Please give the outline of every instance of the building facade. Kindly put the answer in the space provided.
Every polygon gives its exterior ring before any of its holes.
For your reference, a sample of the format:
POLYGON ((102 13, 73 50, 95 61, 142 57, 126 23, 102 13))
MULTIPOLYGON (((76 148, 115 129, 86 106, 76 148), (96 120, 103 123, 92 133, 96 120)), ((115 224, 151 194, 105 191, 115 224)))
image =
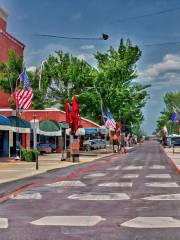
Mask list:
POLYGON ((13 36, 9 33, 7 31, 7 25, 8 13, 4 8, 0 7, 0 62, 6 62, 8 59, 8 55, 10 50, 14 50, 16 52, 17 56, 23 56, 23 54, 25 46, 23 43, 18 40, 13 36))

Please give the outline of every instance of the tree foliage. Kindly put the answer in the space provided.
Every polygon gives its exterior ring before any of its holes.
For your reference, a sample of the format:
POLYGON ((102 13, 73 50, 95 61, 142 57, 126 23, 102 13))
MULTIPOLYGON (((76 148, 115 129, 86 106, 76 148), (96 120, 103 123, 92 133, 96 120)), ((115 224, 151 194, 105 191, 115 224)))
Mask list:
MULTIPOLYGON (((34 92, 33 103, 33 109, 39 109, 54 106, 64 109, 64 102, 66 101, 71 102, 73 96, 76 95, 77 97, 80 109, 80 115, 94 121, 101 123, 101 101, 108 106, 113 115, 115 120, 119 120, 124 124, 134 126, 134 129, 138 129, 143 119, 142 109, 145 105, 148 97, 147 89, 150 85, 133 84, 133 80, 137 78, 136 62, 141 58, 141 52, 138 46, 133 46, 128 39, 125 43, 122 38, 117 50, 111 46, 105 53, 97 52, 94 56, 97 61, 97 68, 94 68, 85 61, 71 55, 71 54, 58 51, 48 57, 44 62, 42 69, 38 68, 33 72, 29 72, 29 78, 34 92)), ((23 59, 16 56, 14 52, 10 52, 9 59, 6 64, 0 64, 0 85, 6 92, 10 92, 14 91, 19 73, 21 72, 23 65, 23 59)))
POLYGON ((22 57, 18 57, 14 51, 10 50, 9 53, 9 57, 6 63, 0 63, 0 88, 4 90, 7 93, 11 93, 15 90, 18 77, 21 72, 23 68, 23 59, 22 57))
POLYGON ((179 125, 178 124, 171 121, 171 116, 174 111, 176 111, 180 116, 180 91, 176 91, 178 92, 169 92, 165 94, 164 99, 165 106, 164 110, 159 117, 157 121, 156 132, 158 132, 165 126, 166 126, 169 134, 176 133, 178 133, 179 129, 179 125))
POLYGON ((131 123, 140 125, 143 120, 143 115, 141 110, 145 105, 148 95, 146 89, 149 85, 142 86, 141 84, 136 85, 131 82, 137 78, 136 63, 140 58, 141 54, 140 49, 136 46, 133 47, 129 39, 126 43, 121 39, 119 47, 117 51, 112 47, 104 54, 98 52, 95 56, 98 62, 98 73, 96 79, 95 84, 103 100, 109 107, 112 112, 114 117, 119 120, 124 124, 131 124, 131 123))

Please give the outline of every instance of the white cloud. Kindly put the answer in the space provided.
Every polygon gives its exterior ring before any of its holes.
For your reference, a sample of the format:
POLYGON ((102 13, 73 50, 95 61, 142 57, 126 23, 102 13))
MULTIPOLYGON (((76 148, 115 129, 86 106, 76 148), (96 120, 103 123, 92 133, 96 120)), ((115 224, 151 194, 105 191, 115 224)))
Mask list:
POLYGON ((180 71, 180 55, 174 54, 166 54, 163 58, 161 62, 154 64, 150 65, 141 73, 141 77, 145 80, 154 80, 160 78, 164 78, 170 77, 175 80, 177 77, 176 71, 180 71))
POLYGON ((93 45, 82 45, 80 48, 80 49, 85 50, 94 49, 96 47, 93 45))

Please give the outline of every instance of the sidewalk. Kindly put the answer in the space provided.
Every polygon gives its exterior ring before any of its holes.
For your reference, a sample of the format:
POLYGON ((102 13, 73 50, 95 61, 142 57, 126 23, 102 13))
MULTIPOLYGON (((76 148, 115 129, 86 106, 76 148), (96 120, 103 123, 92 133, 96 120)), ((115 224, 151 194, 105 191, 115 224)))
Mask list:
POLYGON ((175 148, 175 153, 173 153, 173 148, 165 148, 164 151, 166 154, 168 158, 172 164, 175 168, 177 173, 180 174, 180 148, 178 147, 175 148))
POLYGON ((39 157, 39 170, 36 170, 36 163, 32 162, 16 161, 11 161, 7 162, 3 161, 1 162, 0 160, 0 184, 3 183, 12 181, 20 179, 27 177, 33 176, 38 174, 43 173, 49 170, 67 167, 73 165, 77 164, 81 164, 93 161, 100 158, 112 155, 113 153, 98 153, 91 155, 85 156, 87 155, 80 155, 80 159, 79 157, 80 162, 76 162, 76 163, 65 161, 61 161, 61 154, 57 154, 53 153, 55 154, 47 154, 40 156, 39 157))

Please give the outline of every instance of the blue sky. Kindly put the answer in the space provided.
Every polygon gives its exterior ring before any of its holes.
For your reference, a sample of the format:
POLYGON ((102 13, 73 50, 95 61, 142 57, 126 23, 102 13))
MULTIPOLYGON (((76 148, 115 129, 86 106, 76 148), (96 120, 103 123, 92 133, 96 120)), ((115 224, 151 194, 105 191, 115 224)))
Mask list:
POLYGON ((91 64, 95 64, 92 53, 99 51, 106 51, 110 45, 117 47, 121 37, 125 38, 130 38, 134 44, 138 44, 142 51, 142 57, 138 64, 139 77, 137 81, 143 83, 151 83, 153 87, 149 90, 151 98, 144 110, 145 116, 145 120, 143 126, 146 132, 150 133, 154 130, 157 117, 163 108, 163 95, 168 91, 175 91, 180 89, 180 44, 147 47, 143 45, 150 43, 154 43, 174 41, 180 41, 180 30, 179 26, 180 18, 180 10, 165 13, 165 14, 124 21, 119 21, 125 18, 147 14, 173 8, 179 8, 180 4, 179 0, 153 0, 149 1, 145 0, 74 0, 13 0, 0 0, 0 5, 4 6, 10 13, 8 21, 8 31, 26 44, 25 57, 26 66, 37 66, 50 54, 55 50, 59 50, 68 51, 77 56, 86 60, 91 64), (33 37, 35 33, 65 35, 72 36, 99 37, 102 32, 110 34, 110 39, 107 41, 75 41, 58 39, 42 38, 33 37))

